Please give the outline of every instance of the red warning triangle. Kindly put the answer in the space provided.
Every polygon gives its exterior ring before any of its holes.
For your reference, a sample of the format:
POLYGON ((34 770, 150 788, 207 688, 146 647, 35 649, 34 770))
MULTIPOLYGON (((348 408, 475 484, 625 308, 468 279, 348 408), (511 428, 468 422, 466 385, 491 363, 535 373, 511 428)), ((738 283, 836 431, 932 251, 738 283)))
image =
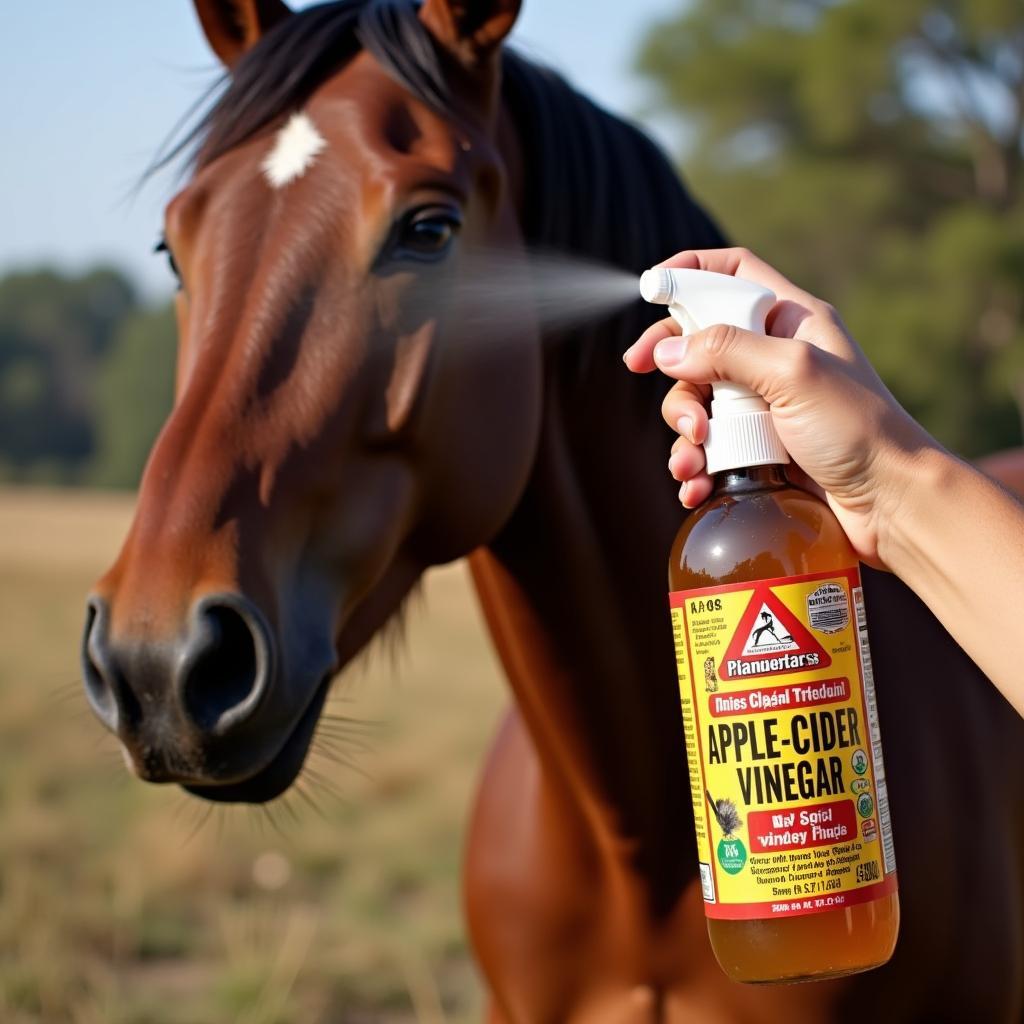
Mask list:
POLYGON ((814 670, 830 666, 831 658, 795 615, 787 608, 770 587, 762 584, 756 586, 720 665, 719 676, 728 680, 814 670))

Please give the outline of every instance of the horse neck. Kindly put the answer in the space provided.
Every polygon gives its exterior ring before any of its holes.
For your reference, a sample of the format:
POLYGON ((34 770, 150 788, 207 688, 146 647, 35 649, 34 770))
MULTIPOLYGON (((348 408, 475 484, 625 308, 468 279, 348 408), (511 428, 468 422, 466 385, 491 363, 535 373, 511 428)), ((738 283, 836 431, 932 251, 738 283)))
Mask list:
MULTIPOLYGON (((692 866, 678 851, 692 846, 693 823, 665 589, 669 548, 682 516, 666 466, 670 436, 658 413, 667 384, 656 375, 636 378, 622 367, 621 352, 655 316, 640 303, 586 333, 545 339, 543 421, 536 459, 523 498, 499 536, 473 559, 474 576, 484 610, 546 777, 556 782, 585 817, 595 836, 616 851, 629 850, 650 883, 653 897, 669 906, 692 866)), ((683 246, 714 247, 725 243, 717 227, 687 195, 668 162, 646 137, 578 95, 556 77, 512 61, 498 140, 531 242, 619 265, 636 273, 683 246)))
POLYGON ((563 373, 558 354, 548 359, 544 420, 533 474, 520 504, 501 534, 474 562, 475 581, 520 709, 545 772, 584 814, 599 842, 629 853, 646 875, 661 878, 667 904, 680 885, 688 861, 677 853, 692 843, 688 784, 665 594, 666 566, 670 543, 682 517, 666 472, 667 434, 659 418, 656 382, 628 374, 615 351, 598 352, 586 383, 563 373))

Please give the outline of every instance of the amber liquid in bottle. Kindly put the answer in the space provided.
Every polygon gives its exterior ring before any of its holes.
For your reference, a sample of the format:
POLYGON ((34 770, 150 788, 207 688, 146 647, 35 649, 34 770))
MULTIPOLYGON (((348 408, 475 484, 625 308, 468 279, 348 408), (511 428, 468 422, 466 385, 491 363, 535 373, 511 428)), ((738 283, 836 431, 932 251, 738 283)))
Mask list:
MULTIPOLYGON (((780 465, 732 469, 716 475, 714 492, 708 502, 686 519, 673 544, 669 567, 670 591, 833 571, 857 565, 857 558, 835 516, 823 501, 788 482, 780 465)), ((860 972, 886 963, 894 950, 899 926, 899 895, 895 892, 872 901, 806 915, 773 919, 739 920, 707 919, 712 949, 725 973, 735 981, 750 982, 817 980, 860 972)))

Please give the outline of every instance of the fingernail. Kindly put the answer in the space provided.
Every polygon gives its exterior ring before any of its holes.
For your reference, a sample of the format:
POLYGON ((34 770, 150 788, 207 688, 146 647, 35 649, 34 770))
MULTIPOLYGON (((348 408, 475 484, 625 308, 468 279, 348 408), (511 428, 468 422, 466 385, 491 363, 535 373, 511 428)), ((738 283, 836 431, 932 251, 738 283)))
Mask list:
POLYGON ((690 442, 694 444, 693 428, 694 424, 691 415, 683 415, 678 420, 676 426, 678 432, 690 442))
POLYGON ((685 481, 680 488, 678 494, 679 499, 683 506, 687 508, 691 507, 687 503, 686 498, 686 494, 689 482, 690 481, 685 481))
POLYGON ((687 346, 688 339, 684 337, 673 337, 661 341, 654 350, 654 357, 659 366, 673 366, 683 361, 687 346))

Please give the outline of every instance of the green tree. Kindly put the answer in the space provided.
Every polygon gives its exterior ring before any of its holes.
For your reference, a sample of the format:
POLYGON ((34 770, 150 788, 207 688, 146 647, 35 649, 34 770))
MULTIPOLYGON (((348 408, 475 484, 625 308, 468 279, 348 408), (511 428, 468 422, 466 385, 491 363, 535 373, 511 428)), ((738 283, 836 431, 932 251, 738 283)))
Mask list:
POLYGON ((1024 198, 1021 194, 1024 123, 1024 12, 1018 0, 693 0, 684 11, 650 31, 638 66, 655 86, 658 105, 685 124, 685 162, 692 185, 734 239, 758 251, 799 282, 836 304, 898 397, 942 440, 968 456, 1021 443, 1024 411, 1024 198))
POLYGON ((18 477, 37 475, 39 467, 47 467, 47 474, 65 480, 74 480, 93 452, 92 403, 96 369, 105 354, 119 322, 138 305, 134 288, 124 276, 110 268, 100 268, 74 278, 47 269, 13 274, 0 280, 0 456, 8 473, 18 477))
POLYGON ((148 453, 172 405, 176 347, 176 325, 172 308, 135 312, 125 319, 117 332, 97 382, 95 419, 96 455, 90 477, 93 482, 105 486, 133 487, 137 485, 148 453))

